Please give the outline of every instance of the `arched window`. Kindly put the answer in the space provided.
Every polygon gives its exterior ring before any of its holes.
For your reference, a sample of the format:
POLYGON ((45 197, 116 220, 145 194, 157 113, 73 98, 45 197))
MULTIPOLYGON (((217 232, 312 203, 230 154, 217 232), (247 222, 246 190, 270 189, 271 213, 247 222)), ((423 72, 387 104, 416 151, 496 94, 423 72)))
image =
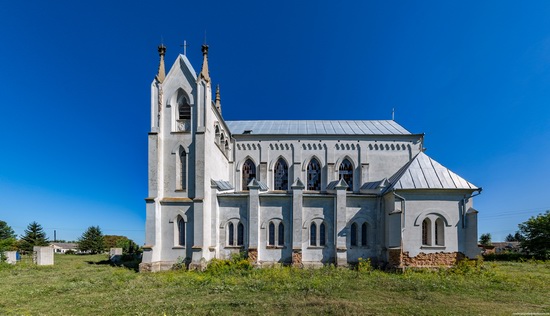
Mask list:
POLYGON ((368 246, 367 233, 367 228, 368 224, 366 222, 362 224, 361 233, 361 245, 364 246, 368 246))
POLYGON ((185 223, 184 219, 180 216, 178 216, 178 222, 177 220, 178 230, 178 245, 181 246, 185 246, 185 223))
POLYGON ((431 245, 431 223, 429 219, 427 218, 423 220, 422 225, 422 244, 425 245, 431 245))
POLYGON ((317 227, 315 223, 311 223, 310 228, 310 245, 312 246, 316 246, 317 244, 317 227))
POLYGON ((353 166, 350 161, 346 157, 342 162, 339 167, 339 180, 342 179, 348 184, 348 186, 347 190, 350 191, 349 190, 353 191, 353 166))
POLYGON ((252 161, 253 160, 247 159, 243 165, 242 170, 242 190, 244 191, 248 190, 248 185, 252 179, 256 178, 256 167, 252 161))
POLYGON ((435 244, 439 246, 444 246, 444 222, 442 218, 438 218, 435 222, 435 244))
POLYGON ((320 226, 319 239, 319 246, 325 246, 326 242, 326 225, 323 221, 320 226))
POLYGON ((321 169, 319 161, 317 159, 313 158, 309 163, 307 167, 307 190, 321 191, 321 169))
POLYGON ((350 240, 350 245, 353 246, 357 246, 357 225, 358 224, 354 223, 351 225, 350 240))
POLYGON ((180 181, 179 185, 180 189, 185 190, 187 187, 187 154, 183 148, 180 148, 180 162, 179 160, 180 166, 180 181))
POLYGON ((274 190, 288 190, 288 166, 285 160, 281 158, 276 162, 274 170, 274 190))
POLYGON ((218 125, 216 125, 215 128, 215 142, 219 144, 220 142, 220 129, 218 125))
POLYGON ((228 225, 228 245, 233 246, 235 244, 234 241, 234 225, 231 221, 228 225))
POLYGON ((243 246, 244 242, 244 226, 240 221, 237 227, 237 246, 243 246))
POLYGON ((272 221, 271 223, 270 221, 268 229, 269 230, 268 235, 269 233, 268 240, 268 245, 270 246, 274 246, 275 244, 275 225, 272 221))
POLYGON ((274 220, 269 222, 268 229, 268 246, 272 246, 283 247, 284 245, 284 227, 283 223, 278 220, 274 220))
POLYGON ((284 226, 282 222, 280 222, 278 228, 278 246, 284 246, 284 226))

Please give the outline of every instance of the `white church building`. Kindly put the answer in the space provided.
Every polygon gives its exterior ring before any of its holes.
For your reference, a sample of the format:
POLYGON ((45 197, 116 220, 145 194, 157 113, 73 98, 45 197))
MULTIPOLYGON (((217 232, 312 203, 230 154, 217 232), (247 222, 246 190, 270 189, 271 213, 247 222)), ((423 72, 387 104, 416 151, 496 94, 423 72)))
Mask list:
POLYGON ((146 200, 146 238, 140 271, 156 271, 169 269, 177 260, 184 260, 192 268, 203 267, 213 258, 227 258, 243 252, 257 266, 284 264, 304 267, 331 264, 346 266, 368 258, 379 265, 399 267, 451 265, 463 258, 475 258, 479 253, 477 245, 477 212, 473 207, 473 197, 482 190, 423 153, 423 134, 411 133, 393 120, 289 120, 227 121, 223 119, 219 90, 212 101, 212 83, 208 69, 208 46, 202 46, 203 64, 198 75, 185 55, 179 55, 169 72, 165 75, 164 58, 166 49, 162 44, 159 48, 160 66, 151 87, 151 127, 148 137, 148 196, 146 200))

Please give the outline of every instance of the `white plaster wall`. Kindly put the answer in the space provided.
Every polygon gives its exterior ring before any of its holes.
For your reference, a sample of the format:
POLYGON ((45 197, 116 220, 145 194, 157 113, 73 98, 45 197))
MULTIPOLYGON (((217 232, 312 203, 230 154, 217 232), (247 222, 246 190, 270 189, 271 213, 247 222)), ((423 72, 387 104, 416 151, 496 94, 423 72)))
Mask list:
POLYGON ((313 264, 334 262, 336 255, 335 256, 334 237, 334 210, 335 196, 323 197, 304 196, 303 209, 303 216, 304 222, 302 228, 302 260, 304 265, 313 264), (318 218, 323 219, 327 225, 326 232, 328 239, 325 247, 316 247, 310 246, 310 230, 311 221, 318 218))
MULTIPOLYGON (((448 253, 462 251, 465 243, 462 237, 464 233, 462 226, 460 215, 460 201, 466 192, 462 191, 434 190, 430 192, 418 192, 414 193, 404 192, 399 192, 406 200, 406 205, 404 218, 405 222, 405 227, 403 233, 403 251, 409 252, 409 256, 413 257, 417 255, 421 252, 428 253, 432 253, 443 252, 448 253), (447 225, 445 227, 445 243, 443 247, 434 245, 430 246, 422 246, 422 221, 427 216, 434 219, 433 213, 443 215, 447 220, 447 225)), ((432 227, 435 225, 432 220, 432 227)))
POLYGON ((236 196, 222 196, 218 196, 219 212, 220 216, 218 229, 220 233, 219 234, 218 246, 219 250, 217 257, 221 259, 229 259, 232 254, 237 254, 241 251, 246 249, 248 230, 248 223, 247 219, 248 215, 248 196, 244 195, 236 196), (245 247, 241 248, 227 247, 227 225, 228 221, 233 219, 241 219, 245 227, 244 234, 245 247))
POLYGON ((365 259, 368 258, 377 259, 377 250, 380 246, 381 238, 383 234, 383 227, 380 222, 378 214, 378 199, 375 197, 347 197, 346 218, 347 223, 346 228, 346 236, 347 258, 348 262, 355 263, 361 258, 365 259), (358 233, 360 231, 364 222, 368 223, 367 234, 367 247, 361 245, 361 234, 359 233, 358 245, 354 246, 351 246, 351 226, 354 222, 358 224, 358 233))
POLYGON ((271 196, 260 195, 260 237, 258 251, 259 260, 263 262, 282 262, 290 263, 292 259, 291 226, 292 196, 287 194, 281 194, 280 196, 270 195, 271 196), (284 247, 279 249, 269 248, 267 244, 268 242, 268 226, 270 219, 281 220, 284 226, 284 239, 285 243, 284 247))

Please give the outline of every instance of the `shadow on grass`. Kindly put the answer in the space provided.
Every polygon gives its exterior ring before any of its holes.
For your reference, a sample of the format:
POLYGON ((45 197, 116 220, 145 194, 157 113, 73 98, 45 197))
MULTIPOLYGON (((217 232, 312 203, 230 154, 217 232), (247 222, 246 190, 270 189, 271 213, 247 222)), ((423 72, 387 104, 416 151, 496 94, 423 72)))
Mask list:
POLYGON ((130 270, 134 270, 135 272, 139 272, 139 265, 140 261, 138 259, 135 259, 131 260, 126 260, 115 262, 110 260, 92 261, 85 261, 86 263, 96 265, 107 265, 115 267, 124 267, 130 270))

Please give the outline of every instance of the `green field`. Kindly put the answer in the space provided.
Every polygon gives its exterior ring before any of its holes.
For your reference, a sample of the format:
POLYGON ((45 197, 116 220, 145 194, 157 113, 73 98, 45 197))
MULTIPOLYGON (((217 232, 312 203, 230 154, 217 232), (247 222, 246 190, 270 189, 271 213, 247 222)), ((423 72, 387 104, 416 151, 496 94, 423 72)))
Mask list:
POLYGON ((16 266, 0 265, 0 315, 138 315, 235 314, 324 314, 469 315, 473 314, 496 315, 510 315, 514 313, 550 313, 550 262, 485 262, 481 268, 470 266, 452 270, 391 273, 376 271, 359 271, 329 267, 318 270, 282 268, 251 270, 222 266, 205 273, 180 271, 140 274, 131 269, 107 265, 105 255, 84 256, 56 255, 54 266, 40 267, 25 262, 16 266))

